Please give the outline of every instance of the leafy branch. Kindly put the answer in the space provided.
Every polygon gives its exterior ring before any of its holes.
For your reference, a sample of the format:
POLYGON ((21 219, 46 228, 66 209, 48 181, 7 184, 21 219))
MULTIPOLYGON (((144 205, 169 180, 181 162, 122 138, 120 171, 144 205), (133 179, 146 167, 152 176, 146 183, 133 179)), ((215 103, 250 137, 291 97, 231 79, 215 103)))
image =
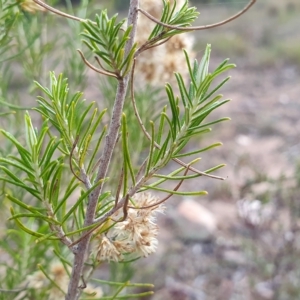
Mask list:
MULTIPOLYGON (((83 101, 81 92, 70 93, 67 79, 50 73, 50 88, 35 82, 44 95, 38 97, 36 110, 42 117, 42 123, 39 129, 34 128, 29 112, 25 113, 25 144, 5 130, 0 130, 14 147, 14 153, 0 159, 1 181, 27 193, 31 199, 27 204, 19 197, 7 191, 6 196, 17 208, 11 208, 11 218, 21 230, 32 236, 40 243, 44 241, 54 242, 61 241, 70 251, 74 257, 73 264, 59 252, 55 252, 70 277, 66 300, 75 300, 80 298, 82 291, 95 268, 104 260, 124 261, 146 256, 155 251, 154 237, 157 231, 151 214, 162 209, 161 205, 173 195, 206 195, 206 190, 180 191, 183 181, 204 176, 219 179, 224 179, 211 173, 225 165, 221 164, 201 172, 193 165, 200 160, 190 158, 222 144, 217 142, 200 149, 185 150, 190 140, 212 131, 210 126, 230 119, 224 118, 206 122, 212 112, 229 101, 216 92, 228 81, 229 77, 214 85, 218 77, 235 66, 225 60, 210 74, 209 65, 211 48, 208 44, 200 63, 196 60, 191 64, 188 53, 184 50, 189 76, 188 85, 180 73, 175 73, 177 87, 167 83, 165 89, 168 106, 161 108, 159 117, 145 126, 137 108, 134 93, 134 77, 135 63, 141 52, 160 45, 176 35, 187 31, 207 29, 222 25, 239 17, 254 4, 253 0, 239 13, 224 21, 206 26, 191 26, 198 15, 195 7, 189 7, 187 1, 178 9, 176 2, 163 1, 163 11, 159 21, 141 8, 138 0, 130 0, 127 25, 124 20, 118 21, 117 15, 109 18, 106 10, 95 16, 95 21, 85 20, 62 12, 38 0, 33 0, 37 4, 58 15, 81 22, 83 29, 82 36, 89 52, 95 54, 96 67, 87 60, 82 51, 78 50, 82 60, 90 68, 99 74, 114 78, 116 85, 115 97, 108 120, 105 109, 99 112, 94 102, 83 101), (132 156, 134 140, 128 117, 123 111, 129 83, 132 107, 139 125, 147 141, 147 152, 139 165, 135 165, 132 156), (156 24, 147 41, 138 48, 135 39, 139 12, 143 14, 156 24), (47 226, 41 229, 29 227, 23 219, 33 219, 47 226), (167 175, 162 171, 172 160, 181 165, 167 175), (161 199, 151 197, 149 191, 160 191, 168 194, 161 199), (115 158, 116 154, 121 161, 117 170, 109 170, 115 158), (72 264, 72 272, 67 268, 72 264), (190 159, 187 163, 181 159, 190 159), (133 232, 138 232, 138 238, 133 232), (93 250, 94 242, 97 247, 93 250)), ((148 295, 150 293, 132 294, 124 296, 120 294, 125 287, 132 286, 129 282, 114 283, 117 288, 113 295, 101 299, 122 299, 148 295)), ((66 293, 41 267, 43 273, 61 292, 66 293)))

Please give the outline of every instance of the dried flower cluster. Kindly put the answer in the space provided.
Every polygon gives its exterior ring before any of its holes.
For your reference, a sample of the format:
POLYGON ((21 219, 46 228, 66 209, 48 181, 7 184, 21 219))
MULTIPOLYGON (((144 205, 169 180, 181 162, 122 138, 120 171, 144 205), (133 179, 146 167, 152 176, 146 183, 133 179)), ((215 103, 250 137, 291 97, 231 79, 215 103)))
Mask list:
MULTIPOLYGON (((69 281, 69 277, 63 265, 59 262, 55 262, 50 265, 49 272, 48 276, 59 286, 59 288, 50 282, 49 280, 42 271, 37 271, 32 274, 28 276, 26 280, 28 289, 33 289, 37 290, 42 289, 47 289, 48 296, 47 300, 61 300, 65 299, 65 294, 67 290, 69 281)), ((96 298, 100 298, 103 294, 101 287, 94 288, 91 284, 87 284, 87 286, 84 292, 85 296, 89 296, 90 299, 96 298)))
MULTIPOLYGON (((163 212, 163 206, 161 205, 143 209, 142 207, 146 207, 157 203, 157 198, 148 193, 141 193, 136 195, 132 198, 136 205, 137 209, 129 208, 128 211, 128 215, 125 221, 117 223, 104 235, 97 236, 95 239, 95 249, 98 261, 120 261, 124 260, 124 255, 131 254, 138 256, 144 256, 146 257, 150 254, 156 251, 158 242, 156 238, 158 231, 158 227, 155 222, 155 214, 158 212, 163 212)), ((119 217, 120 212, 119 212, 112 216, 116 221, 119 217)))
MULTIPOLYGON (((154 85, 158 83, 174 80, 174 72, 180 71, 181 75, 183 76, 187 75, 186 61, 182 51, 183 48, 187 50, 191 58, 193 58, 192 50, 194 42, 193 36, 191 34, 185 33, 173 37, 166 43, 154 48, 147 50, 146 53, 142 53, 139 58, 137 64, 136 71, 139 83, 148 83, 154 85)), ((141 45, 146 42, 156 23, 151 22, 145 16, 141 14, 138 20, 138 30, 136 40, 140 46, 141 45)), ((163 7, 161 0, 140 0, 140 6, 156 18, 160 19, 163 7)), ((184 4, 184 0, 176 0, 176 11, 184 4)))
POLYGON ((45 11, 45 8, 35 3, 34 1, 30 0, 18 0, 19 3, 22 10, 26 11, 33 14, 37 12, 38 11, 45 11))

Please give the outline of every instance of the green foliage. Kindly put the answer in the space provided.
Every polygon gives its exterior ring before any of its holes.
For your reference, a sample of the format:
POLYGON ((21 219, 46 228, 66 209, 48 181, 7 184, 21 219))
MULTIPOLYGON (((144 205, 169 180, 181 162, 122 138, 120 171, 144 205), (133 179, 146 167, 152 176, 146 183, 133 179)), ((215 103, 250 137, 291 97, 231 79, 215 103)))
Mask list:
MULTIPOLYGON (((60 262, 68 279, 73 280, 76 272, 71 272, 71 267, 76 268, 76 262, 72 263, 72 257, 77 257, 78 250, 85 242, 88 250, 92 248, 92 243, 98 243, 98 252, 103 251, 102 242, 117 224, 126 221, 129 209, 156 209, 159 203, 153 203, 148 207, 139 207, 134 196, 143 191, 161 191, 168 194, 165 200, 172 195, 205 195, 207 191, 178 191, 183 180, 205 176, 223 166, 219 165, 202 172, 192 167, 199 160, 190 157, 221 145, 217 143, 195 150, 183 151, 192 138, 201 136, 211 130, 210 126, 229 119, 223 118, 212 121, 206 121, 210 113, 230 100, 222 100, 222 95, 215 95, 227 81, 229 77, 216 84, 216 79, 226 71, 234 67, 225 60, 213 72, 209 73, 210 46, 208 45, 201 61, 191 65, 188 53, 184 52, 189 72, 189 85, 185 84, 185 80, 180 73, 174 74, 178 85, 165 84, 166 98, 164 107, 156 100, 157 107, 144 101, 162 97, 159 89, 152 89, 152 97, 137 97, 137 103, 131 90, 132 106, 124 106, 127 84, 132 73, 132 87, 134 78, 133 74, 134 60, 138 59, 139 49, 145 51, 158 43, 182 32, 156 25, 147 42, 138 49, 134 41, 133 23, 124 28, 125 20, 117 22, 117 15, 109 18, 105 9, 96 16, 96 23, 86 18, 80 22, 84 29, 81 35, 91 54, 95 54, 102 73, 114 78, 111 85, 114 89, 115 102, 111 101, 112 97, 107 95, 108 108, 99 110, 95 102, 85 101, 82 92, 71 92, 67 79, 61 74, 56 77, 54 72, 50 72, 50 83, 48 88, 40 77, 36 82, 37 106, 33 109, 39 116, 38 123, 28 111, 24 114, 24 138, 16 131, 1 129, 1 137, 11 151, 3 151, 0 160, 0 176, 3 197, 12 204, 10 221, 14 221, 12 231, 21 236, 20 243, 28 243, 24 249, 24 256, 28 256, 33 240, 38 245, 32 258, 18 268, 22 268, 13 286, 13 271, 10 266, 4 288, 11 289, 23 283, 23 279, 37 267, 47 281, 39 293, 30 285, 26 292, 28 297, 45 299, 54 288, 64 295, 65 290, 51 273, 51 262, 56 260, 60 262), (169 165, 173 169, 166 176, 164 168, 169 165), (170 187, 174 181, 180 182, 174 189, 170 187), (40 261, 42 251, 46 252, 46 258, 40 261), (54 252, 45 251, 45 247, 52 248, 54 252), (188 163, 181 162, 181 158, 188 159, 188 163), (187 174, 191 169, 194 174, 187 174)), ((22 49, 25 60, 22 64, 30 79, 38 77, 42 69, 45 55, 54 48, 55 42, 43 42, 38 16, 31 16, 14 28, 19 35, 15 39, 22 49)), ((162 22, 183 27, 190 26, 198 15, 194 7, 189 8, 187 0, 177 12, 176 2, 165 1, 161 18, 162 22)), ((120 278, 123 282, 97 281, 103 285, 113 286, 102 299, 131 299, 149 295, 153 292, 124 294, 131 287, 153 287, 148 285, 131 284, 127 278, 120 278)), ((11 42, 10 34, 17 17, 7 10, 14 8, 8 5, 1 17, 5 22, 1 37, 1 51, 6 52, 11 42)), ((84 254, 81 265, 85 262, 87 270, 81 271, 80 276, 88 281, 96 268, 103 263, 92 251, 84 254)), ((22 108, 9 103, 3 86, 0 100, 10 108, 22 108)), ((75 83, 80 84, 82 72, 75 71, 78 65, 74 63, 69 68, 74 70, 75 83)), ((130 261, 142 256, 137 250, 131 258, 128 248, 125 254, 130 261)), ((14 250, 11 255, 13 261, 19 260, 14 250)), ((116 236, 112 236, 109 243, 115 242, 116 236)), ((75 26, 75 31, 79 32, 79 26, 75 26)), ((9 251, 8 245, 2 247, 9 251)), ((2 7, 8 2, 1 2, 2 7)))
MULTIPOLYGON (((168 98, 171 111, 171 117, 166 112, 166 108, 163 109, 157 129, 157 134, 153 126, 152 139, 147 167, 148 174, 153 170, 157 170, 163 167, 172 159, 181 157, 185 157, 205 151, 221 144, 214 144, 202 149, 185 153, 181 153, 192 137, 201 135, 211 131, 208 126, 230 119, 228 118, 223 118, 203 124, 206 119, 215 109, 228 102, 230 100, 220 100, 223 95, 213 95, 229 80, 229 76, 223 80, 214 88, 210 88, 212 82, 221 74, 229 69, 233 68, 234 64, 227 64, 228 59, 221 63, 212 73, 208 73, 209 58, 211 49, 208 45, 200 64, 196 60, 192 69, 187 53, 185 52, 191 80, 189 87, 185 86, 182 76, 178 73, 175 74, 180 92, 180 97, 175 97, 175 92, 170 84, 166 84, 166 91, 168 98), (184 112, 179 112, 181 107, 184 112)), ((161 190, 155 184, 146 187, 151 189, 161 190)), ((187 176, 182 178, 188 179, 190 177, 187 176)), ((181 192, 176 192, 176 194, 181 194, 181 192)), ((171 175, 168 179, 172 179, 171 175)))
POLYGON ((0 46, 1 44, 0 55, 1 59, 0 62, 2 62, 8 59, 5 54, 10 50, 10 43, 12 39, 11 33, 13 27, 16 22, 19 15, 15 10, 14 7, 17 3, 13 3, 9 0, 1 0, 0 3, 0 46))
POLYGON ((85 31, 81 35, 87 39, 84 42, 92 52, 99 56, 105 63, 109 71, 119 76, 125 76, 130 70, 132 63, 132 59, 136 49, 136 45, 135 44, 126 56, 125 53, 125 45, 129 37, 132 27, 130 26, 125 30, 122 29, 125 19, 117 23, 117 15, 115 15, 110 19, 108 18, 106 10, 102 10, 100 16, 96 14, 96 23, 89 20, 82 22, 85 31))
MULTIPOLYGON (((169 25, 185 27, 191 26, 197 17, 199 13, 197 12, 195 7, 188 7, 188 1, 186 0, 184 4, 180 9, 180 10, 176 12, 176 2, 175 0, 172 6, 170 2, 171 1, 163 1, 164 6, 162 14, 160 21, 169 25)), ((165 28, 164 26, 157 24, 150 35, 148 40, 154 40, 159 36, 160 40, 172 37, 173 36, 182 33, 182 31, 175 29, 165 28)))
MULTIPOLYGON (((1 273, 1 289, 5 288, 5 291, 1 291, 0 296, 0 300, 12 299, 16 299, 18 294, 22 291, 25 296, 24 289, 24 280, 28 274, 35 272, 37 264, 41 263, 46 266, 51 258, 52 254, 49 250, 50 245, 51 247, 55 246, 46 242, 37 244, 34 243, 34 239, 23 230, 9 229, 5 238, 0 240, 0 246, 7 256, 6 261, 2 261, 1 264, 2 268, 5 267, 5 273, 1 273), (35 252, 35 256, 31 254, 35 252)), ((44 298, 46 297, 46 290, 41 290, 37 291, 28 289, 27 294, 29 298, 35 298, 39 297, 44 298)), ((25 224, 29 227, 34 223, 32 219, 25 224)))

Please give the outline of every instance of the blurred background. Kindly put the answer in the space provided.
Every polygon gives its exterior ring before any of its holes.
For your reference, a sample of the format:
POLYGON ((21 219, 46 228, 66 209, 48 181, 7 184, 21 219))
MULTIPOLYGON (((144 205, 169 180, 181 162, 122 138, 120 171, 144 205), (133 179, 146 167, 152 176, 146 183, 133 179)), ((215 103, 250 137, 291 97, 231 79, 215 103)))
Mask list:
MULTIPOLYGON (((194 57, 200 59, 207 44, 212 44, 211 69, 227 58, 238 67, 228 72, 232 79, 222 89, 223 96, 233 100, 216 111, 212 118, 230 117, 233 121, 217 124, 210 134, 199 140, 195 140, 191 148, 203 148, 211 142, 222 142, 224 146, 203 154, 199 168, 204 170, 217 164, 227 164, 216 174, 227 178, 223 181, 204 178, 184 183, 183 189, 190 190, 204 189, 208 191, 208 196, 193 198, 174 197, 169 200, 165 215, 159 216, 159 246, 157 252, 149 258, 140 260, 132 264, 111 265, 98 272, 100 277, 106 277, 110 268, 115 280, 129 279, 155 284, 155 295, 147 298, 153 300, 171 299, 176 300, 293 300, 300 299, 300 159, 300 117, 300 0, 259 0, 250 10, 239 18, 221 27, 190 33, 186 40, 181 41, 183 46, 189 49, 194 57)), ((75 50, 82 46, 79 38, 80 27, 77 23, 47 14, 25 12, 24 19, 13 32, 14 47, 22 51, 10 50, 5 52, 1 67, 1 100, 10 100, 11 107, 2 106, 3 113, 18 106, 34 106, 37 92, 32 83, 34 79, 47 84, 50 70, 63 71, 69 79, 72 89, 84 90, 86 98, 104 103, 110 99, 111 86, 85 67, 75 50), (99 87, 103 89, 99 97, 99 87)), ((137 68, 137 77, 145 78, 139 82, 141 107, 150 107, 152 100, 163 99, 163 91, 157 88, 157 81, 172 80, 172 72, 185 70, 184 60, 179 59, 181 50, 175 55, 172 51, 179 48, 175 43, 162 54, 153 54, 152 61, 170 60, 174 66, 162 70, 150 80, 146 75, 147 71, 137 68)), ((211 24, 227 18, 244 7, 247 1, 193 0, 192 4, 201 12, 196 25, 211 24)), ((61 9, 80 16, 92 16, 102 8, 107 7, 109 12, 117 11, 125 18, 129 1, 83 1, 79 3, 66 2, 61 9)), ((21 135, 23 112, 17 109, 14 118, 4 123, 21 135)))

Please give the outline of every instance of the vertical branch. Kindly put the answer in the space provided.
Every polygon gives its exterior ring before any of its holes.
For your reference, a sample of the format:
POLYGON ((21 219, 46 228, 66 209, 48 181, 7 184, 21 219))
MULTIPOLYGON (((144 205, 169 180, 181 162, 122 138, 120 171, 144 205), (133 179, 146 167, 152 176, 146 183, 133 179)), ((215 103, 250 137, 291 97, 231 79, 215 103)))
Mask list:
MULTIPOLYGON (((108 133, 106 137, 104 149, 100 160, 98 172, 96 179, 98 181, 106 177, 109 165, 115 146, 118 136, 119 130, 121 123, 122 112, 128 85, 130 74, 128 73, 124 78, 120 78, 118 84, 117 91, 108 133)), ((130 38, 126 44, 125 49, 125 57, 127 56, 133 46, 137 27, 138 5, 139 0, 130 0, 130 7, 128 17, 128 26, 133 26, 130 34, 130 38)), ((100 184, 98 188, 96 189, 88 206, 86 218, 86 225, 91 225, 93 222, 95 213, 95 209, 97 204, 98 198, 102 191, 103 185, 104 184, 100 184), (94 210, 89 208, 94 207, 94 210)))
MULTIPOLYGON (((118 79, 118 85, 108 133, 106 137, 105 144, 100 160, 99 167, 96 179, 96 182, 106 177, 107 172, 116 143, 121 123, 121 119, 128 83, 130 76, 130 72, 123 78, 118 79)), ((75 252, 73 267, 67 294, 65 300, 78 300, 81 293, 79 286, 80 278, 81 278, 86 255, 90 240, 90 235, 88 235, 80 241, 75 252)), ((133 46, 137 26, 138 8, 139 0, 131 0, 130 3, 128 18, 128 26, 133 26, 130 34, 130 38, 127 42, 125 48, 125 58, 133 46)), ((103 187, 103 182, 89 195, 89 202, 87 207, 84 227, 93 224, 94 218, 99 196, 101 194, 103 187)))

